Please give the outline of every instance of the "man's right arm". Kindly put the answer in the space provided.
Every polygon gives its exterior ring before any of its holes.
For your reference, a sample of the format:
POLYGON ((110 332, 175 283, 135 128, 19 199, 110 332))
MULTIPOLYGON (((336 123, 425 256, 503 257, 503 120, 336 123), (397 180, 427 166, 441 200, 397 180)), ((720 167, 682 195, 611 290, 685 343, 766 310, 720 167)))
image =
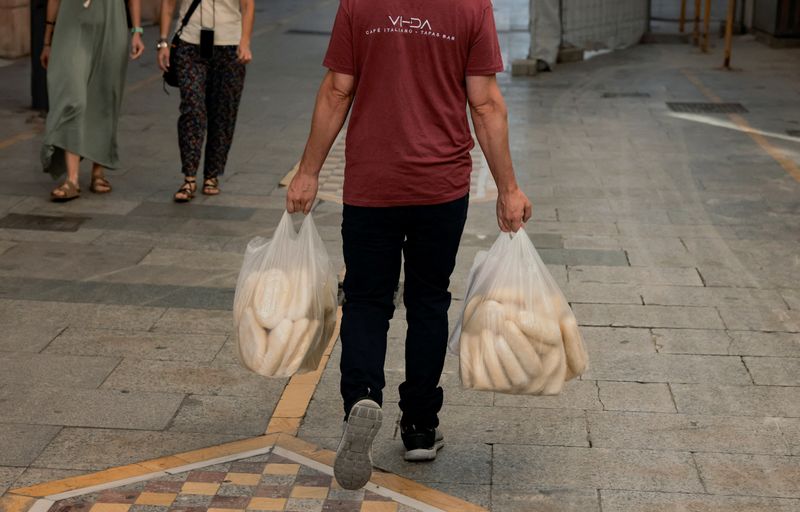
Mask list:
POLYGON ((494 74, 486 76, 467 76, 466 80, 469 105, 477 138, 486 158, 498 189, 497 214, 499 228, 505 232, 516 232, 531 216, 531 203, 517 185, 509 148, 507 109, 494 74))
POLYGON ((287 194, 287 209, 289 213, 302 212, 309 213, 317 192, 319 172, 336 138, 343 126, 354 97, 354 77, 346 74, 328 71, 320 87, 317 97, 308 140, 297 171, 289 186, 287 194))

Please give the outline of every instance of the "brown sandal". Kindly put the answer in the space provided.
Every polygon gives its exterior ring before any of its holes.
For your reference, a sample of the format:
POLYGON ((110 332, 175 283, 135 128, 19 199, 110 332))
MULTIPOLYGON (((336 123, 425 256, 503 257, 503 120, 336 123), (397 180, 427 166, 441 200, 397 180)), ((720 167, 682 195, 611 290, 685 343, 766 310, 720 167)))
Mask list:
POLYGON ((51 200, 54 202, 66 202, 80 197, 80 187, 74 183, 66 179, 65 182, 51 191, 51 200))
POLYGON ((204 195, 214 196, 219 194, 220 192, 219 186, 219 182, 218 178, 205 178, 202 191, 204 195))
POLYGON ((175 202, 182 203, 191 201, 194 197, 196 192, 197 186, 196 178, 186 176, 184 182, 177 192, 176 191, 173 197, 175 202))
POLYGON ((112 187, 109 181, 103 176, 98 177, 92 177, 90 187, 90 191, 96 194, 104 194, 112 192, 112 187))

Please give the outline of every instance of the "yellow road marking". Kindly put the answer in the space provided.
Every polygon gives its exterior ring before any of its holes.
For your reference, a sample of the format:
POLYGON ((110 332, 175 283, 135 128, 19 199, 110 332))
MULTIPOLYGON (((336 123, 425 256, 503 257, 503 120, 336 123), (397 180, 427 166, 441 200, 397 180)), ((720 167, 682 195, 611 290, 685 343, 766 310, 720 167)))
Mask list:
POLYGON ((0 150, 7 148, 17 143, 34 138, 36 136, 41 132, 37 130, 29 130, 20 133, 4 140, 0 141, 0 150))
MULTIPOLYGON (((745 118, 738 114, 728 114, 729 119, 735 124, 744 132, 770 156, 791 176, 800 183, 800 167, 794 160, 790 158, 780 149, 772 144, 767 138, 752 127, 745 118)), ((701 80, 689 71, 684 69, 682 72, 691 83, 705 96, 711 101, 715 103, 721 103, 724 101, 709 88, 703 84, 701 80)))

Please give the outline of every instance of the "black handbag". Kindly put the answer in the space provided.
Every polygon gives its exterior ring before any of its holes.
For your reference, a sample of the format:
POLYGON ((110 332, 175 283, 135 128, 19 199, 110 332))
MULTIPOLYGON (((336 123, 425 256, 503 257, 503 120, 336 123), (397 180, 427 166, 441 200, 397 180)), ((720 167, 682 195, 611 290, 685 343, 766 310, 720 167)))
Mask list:
POLYGON ((179 28, 174 35, 171 41, 170 46, 169 69, 163 73, 163 79, 166 84, 172 87, 179 87, 176 57, 174 53, 179 42, 179 38, 184 28, 188 23, 191 17, 201 2, 201 0, 193 0, 190 6, 183 17, 179 28))

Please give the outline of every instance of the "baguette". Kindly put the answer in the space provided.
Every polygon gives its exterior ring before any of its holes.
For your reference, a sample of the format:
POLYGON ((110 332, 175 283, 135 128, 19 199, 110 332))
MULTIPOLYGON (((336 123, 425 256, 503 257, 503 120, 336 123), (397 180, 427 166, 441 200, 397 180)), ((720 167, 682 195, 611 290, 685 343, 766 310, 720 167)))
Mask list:
POLYGON ((494 347, 500 362, 514 390, 523 389, 531 379, 521 365, 520 361, 510 348, 510 346, 502 336, 495 336, 494 341, 494 347))
POLYGON ((506 374, 497 354, 495 347, 495 340, 497 336, 494 331, 484 330, 481 334, 480 340, 482 348, 482 362, 488 374, 492 387, 492 391, 509 391, 512 387, 511 382, 506 374))
POLYGON ((471 346, 469 350, 470 356, 469 365, 471 369, 473 389, 480 390, 492 390, 492 384, 485 366, 484 358, 483 354, 484 350, 483 344, 480 336, 472 336, 467 339, 471 341, 471 346))
POLYGON ((252 308, 248 307, 244 309, 237 331, 238 335, 237 349, 240 360, 245 367, 253 371, 257 371, 263 361, 267 348, 268 341, 266 332, 258 323, 252 308))
POLYGON ((473 359, 470 351, 472 347, 471 335, 463 332, 462 333, 459 340, 459 365, 461 381, 464 388, 473 388, 472 372, 470 366, 470 362, 473 359))
POLYGON ((504 323, 503 336, 511 351, 516 357, 520 363, 521 367, 525 370, 530 379, 535 379, 543 374, 542 362, 540 357, 527 338, 514 322, 507 320, 504 323))
POLYGON ((312 319, 307 328, 302 343, 303 351, 299 369, 305 372, 316 370, 327 347, 327 343, 320 337, 323 333, 322 324, 319 320, 312 319))
POLYGON ((533 311, 527 310, 520 310, 517 316, 517 322, 520 329, 535 345, 538 351, 544 350, 539 346, 543 344, 555 346, 561 344, 561 332, 558 323, 553 320, 555 314, 542 310, 545 308, 538 308, 533 311))
POLYGON ((503 323, 505 319, 505 311, 501 303, 491 300, 485 300, 477 306, 473 315, 469 322, 462 328, 472 334, 482 335, 483 330, 488 330, 496 333, 501 331, 503 323))
POLYGON ((242 318, 244 310, 253 303, 253 297, 256 286, 262 275, 260 272, 251 272, 245 279, 241 286, 241 289, 237 288, 235 296, 233 312, 235 325, 238 325, 242 318))
POLYGON ((568 370, 566 376, 566 380, 570 380, 582 374, 586 370, 588 363, 588 358, 582 338, 574 315, 571 313, 562 316, 560 323, 566 362, 568 370))
POLYGON ((289 280, 286 274, 278 269, 270 269, 263 273, 256 287, 253 302, 253 307, 258 321, 265 328, 270 330, 275 329, 282 320, 286 318, 289 301, 291 293, 289 280))
POLYGON ((278 323, 275 329, 271 330, 268 336, 267 350, 261 368, 260 374, 266 376, 276 376, 288 346, 293 324, 288 318, 285 318, 278 323))
POLYGON ((287 317, 294 321, 309 317, 312 301, 315 299, 314 294, 315 290, 312 286, 312 279, 308 271, 304 269, 300 269, 290 273, 290 281, 293 287, 291 291, 287 309, 287 317))

